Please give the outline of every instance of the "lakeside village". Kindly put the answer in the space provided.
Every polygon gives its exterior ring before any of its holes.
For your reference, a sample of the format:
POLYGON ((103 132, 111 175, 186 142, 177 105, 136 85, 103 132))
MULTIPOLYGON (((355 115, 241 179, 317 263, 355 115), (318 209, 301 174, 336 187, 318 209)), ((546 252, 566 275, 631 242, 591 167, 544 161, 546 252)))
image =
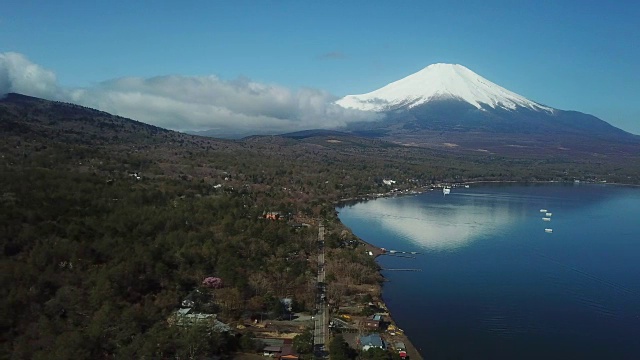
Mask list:
MULTIPOLYGON (((420 181, 415 179, 408 179, 409 188, 402 188, 394 187, 398 181, 391 179, 382 179, 382 183, 390 188, 387 192, 381 193, 372 193, 350 198, 342 198, 337 203, 349 203, 361 201, 373 200, 377 198, 392 197, 404 195, 416 195, 431 191, 441 191, 445 195, 450 194, 451 190, 455 188, 470 188, 470 184, 487 183, 493 183, 497 182, 502 183, 509 181, 479 181, 457 182, 440 182, 425 186, 419 185, 420 181), (412 188, 411 184, 415 184, 412 188)), ((577 184, 607 184, 607 180, 593 179, 574 179, 571 181, 564 181, 560 180, 554 181, 539 181, 542 183, 548 183, 563 182, 577 184)))
MULTIPOLYGON (((392 320, 386 306, 380 299, 380 287, 367 289, 349 296, 342 294, 339 301, 329 297, 327 290, 329 284, 323 282, 324 264, 319 263, 315 309, 310 312, 298 311, 295 296, 274 299, 265 311, 246 314, 238 320, 225 322, 217 315, 217 310, 226 305, 223 298, 224 280, 214 276, 207 277, 181 301, 180 305, 167 320, 168 324, 186 329, 198 326, 211 336, 214 332, 223 336, 249 337, 255 353, 237 354, 237 358, 246 359, 271 358, 293 360, 300 359, 325 358, 329 353, 330 340, 339 334, 349 346, 351 355, 360 354, 360 358, 371 358, 376 353, 390 359, 410 359, 421 360, 422 357, 403 332, 392 320), (314 340, 318 334, 316 323, 322 319, 325 308, 322 333, 328 330, 321 345, 314 344, 314 340)), ((311 227, 310 223, 302 222, 291 214, 284 214, 278 211, 265 211, 261 216, 267 221, 287 221, 292 228, 311 227)), ((359 240, 351 240, 346 246, 354 246, 370 256, 393 255, 400 252, 378 248, 359 240)), ((318 239, 319 249, 323 248, 323 237, 318 239)))
MULTIPOLYGON (((308 358, 313 355, 296 352, 296 337, 302 337, 308 342, 312 337, 305 338, 305 333, 314 327, 314 314, 295 312, 293 298, 279 298, 282 309, 279 314, 268 313, 254 314, 236 323, 225 323, 219 320, 216 314, 208 311, 215 308, 215 290, 224 288, 222 278, 206 277, 199 288, 193 290, 182 302, 180 307, 167 320, 170 325, 182 327, 205 326, 209 331, 233 336, 240 333, 251 333, 256 355, 263 357, 294 360, 308 358)), ((407 351, 408 340, 401 330, 392 321, 384 304, 365 295, 361 300, 356 297, 348 299, 347 306, 336 307, 331 300, 327 302, 331 313, 328 327, 332 337, 340 333, 351 348, 360 352, 377 348, 403 359, 408 359, 411 352, 411 359, 422 359, 416 350, 410 345, 412 351, 407 351), (363 299, 372 301, 361 303, 363 299)), ((321 290, 318 301, 327 301, 321 290)), ((320 284, 319 289, 325 285, 320 284)))
POLYGON ((404 195, 415 195, 435 190, 442 191, 445 195, 450 193, 451 188, 460 187, 468 188, 471 186, 467 183, 437 183, 426 186, 418 186, 419 180, 408 180, 409 184, 414 183, 417 185, 410 188, 402 188, 394 187, 398 181, 391 179, 383 179, 381 183, 391 188, 387 192, 381 193, 373 193, 351 198, 344 198, 339 200, 338 203, 346 203, 371 200, 379 198, 399 196, 404 195))

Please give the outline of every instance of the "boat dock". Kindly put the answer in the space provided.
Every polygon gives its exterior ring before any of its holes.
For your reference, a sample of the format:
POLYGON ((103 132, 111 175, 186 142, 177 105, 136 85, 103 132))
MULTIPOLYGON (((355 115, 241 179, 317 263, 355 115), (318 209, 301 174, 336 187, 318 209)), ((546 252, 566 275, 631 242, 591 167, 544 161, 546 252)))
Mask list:
POLYGON ((384 268, 381 270, 386 271, 422 271, 422 269, 416 268, 384 268))
POLYGON ((391 249, 388 250, 384 248, 381 248, 384 254, 392 255, 399 254, 407 254, 416 255, 421 254, 420 252, 412 251, 399 251, 391 249))
POLYGON ((383 254, 385 255, 390 256, 391 256, 407 258, 416 258, 416 256, 402 254, 394 253, 383 254))

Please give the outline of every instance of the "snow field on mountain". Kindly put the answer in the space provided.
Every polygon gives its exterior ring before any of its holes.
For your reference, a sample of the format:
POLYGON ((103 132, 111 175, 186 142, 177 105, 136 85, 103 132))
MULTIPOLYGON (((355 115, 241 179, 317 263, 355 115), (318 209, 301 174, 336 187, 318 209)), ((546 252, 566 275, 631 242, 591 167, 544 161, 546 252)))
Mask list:
POLYGON ((380 112, 393 109, 405 107, 411 108, 432 101, 451 98, 456 98, 464 101, 482 110, 485 106, 493 108, 501 108, 511 110, 521 107, 537 111, 553 112, 553 109, 533 102, 486 79, 461 65, 440 63, 431 65, 415 73, 369 93, 357 95, 349 95, 335 102, 340 106, 359 110, 380 112))

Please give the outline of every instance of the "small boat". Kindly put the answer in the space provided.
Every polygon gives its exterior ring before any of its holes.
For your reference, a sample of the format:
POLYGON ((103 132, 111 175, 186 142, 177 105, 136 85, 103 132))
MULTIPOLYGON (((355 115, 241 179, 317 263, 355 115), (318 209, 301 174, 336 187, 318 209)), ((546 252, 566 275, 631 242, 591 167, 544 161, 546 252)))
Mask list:
POLYGON ((443 194, 445 195, 450 194, 451 189, 446 187, 444 188, 443 189, 443 194))
POLYGON ((545 228, 544 232, 545 231, 547 233, 551 233, 554 231, 550 228, 545 228))
POLYGON ((552 215, 552 213, 550 212, 546 212, 546 214, 544 214, 548 217, 551 217, 552 215))
POLYGON ((549 221, 552 219, 548 217, 543 217, 542 220, 545 221, 549 221))
POLYGON ((463 186, 466 188, 470 188, 470 186, 468 185, 463 186))
POLYGON ((540 209, 541 214, 542 213, 545 213, 549 210, 545 209, 540 209))

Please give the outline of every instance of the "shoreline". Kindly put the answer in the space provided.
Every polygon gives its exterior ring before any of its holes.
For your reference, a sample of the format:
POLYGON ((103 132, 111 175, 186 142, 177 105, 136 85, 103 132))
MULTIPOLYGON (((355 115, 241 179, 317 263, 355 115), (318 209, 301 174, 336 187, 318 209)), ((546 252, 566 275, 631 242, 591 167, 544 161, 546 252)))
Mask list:
POLYGON ((381 248, 371 244, 353 233, 348 227, 344 225, 340 219, 336 216, 339 226, 340 226, 347 230, 361 242, 364 244, 365 250, 371 252, 374 259, 378 265, 378 273, 384 280, 376 285, 378 292, 380 295, 379 303, 382 304, 387 315, 385 315, 385 321, 394 327, 390 327, 400 330, 392 333, 396 335, 390 335, 394 337, 394 342, 403 342, 405 346, 408 357, 411 360, 423 360, 424 358, 418 349, 413 343, 410 338, 398 325, 393 318, 392 314, 386 303, 384 302, 383 285, 386 279, 382 274, 382 269, 377 261, 378 257, 385 254, 385 251, 381 248))
MULTIPOLYGON (((422 355, 418 349, 413 343, 410 338, 395 321, 389 308, 384 300, 383 283, 378 285, 381 296, 380 300, 388 314, 387 317, 387 321, 397 329, 401 330, 401 335, 396 334, 397 340, 399 340, 405 344, 407 354, 409 359, 416 360, 422 360, 424 359, 422 355)), ((377 250, 374 254, 374 259, 378 259, 378 257, 384 255, 385 251, 381 248, 374 246, 358 237, 359 240, 362 241, 369 246, 377 250)), ((378 272, 386 282, 387 281, 382 272, 382 267, 378 271, 378 272)), ((377 265, 379 263, 376 261, 377 265)))
POLYGON ((384 198, 403 196, 417 195, 443 189, 445 187, 449 187, 453 188, 462 187, 466 185, 479 184, 557 184, 559 183, 577 185, 625 186, 636 187, 640 187, 640 184, 613 182, 604 182, 582 181, 577 182, 573 181, 558 181, 554 180, 548 181, 529 181, 507 180, 479 180, 475 181, 469 181, 454 183, 440 183, 433 185, 418 187, 411 189, 392 191, 382 193, 368 194, 351 198, 343 198, 333 202, 333 209, 363 202, 384 198))
MULTIPOLYGON (((360 197, 344 199, 333 202, 336 220, 340 227, 347 230, 364 245, 365 250, 371 252, 373 257, 378 265, 378 273, 384 280, 376 285, 380 296, 380 301, 387 313, 386 317, 389 323, 394 325, 397 329, 401 329, 393 319, 392 314, 384 300, 383 284, 387 280, 382 273, 382 269, 377 261, 378 257, 386 253, 384 249, 374 245, 358 236, 340 220, 338 209, 359 203, 382 198, 423 194, 442 189, 446 186, 455 188, 473 184, 515 184, 519 183, 524 184, 555 184, 562 183, 574 185, 604 185, 623 186, 640 187, 640 185, 635 184, 615 183, 587 182, 581 182, 577 183, 569 181, 535 181, 531 182, 515 181, 471 181, 452 184, 443 183, 431 186, 423 187, 401 191, 392 191, 387 193, 375 194, 368 194, 360 197)), ((405 344, 408 355, 410 359, 415 359, 422 360, 423 356, 410 339, 410 337, 402 331, 401 335, 395 334, 394 341, 401 341, 405 344)))
MULTIPOLYGON (((466 246, 469 251, 463 256, 443 256, 437 261, 430 255, 425 260, 434 265, 427 268, 422 264, 415 266, 427 271, 414 279, 412 274, 383 273, 390 281, 383 290, 383 300, 403 326, 411 326, 407 335, 414 338, 413 345, 420 347, 425 357, 433 354, 442 357, 459 354, 459 338, 476 347, 475 353, 488 353, 504 343, 504 333, 509 333, 514 339, 510 355, 523 351, 540 352, 536 356, 553 351, 553 347, 541 348, 531 338, 529 331, 549 340, 549 344, 558 337, 553 327, 556 316, 545 317, 557 298, 577 300, 571 297, 572 292, 561 285, 574 280, 574 274, 570 275, 553 263, 536 262, 539 254, 553 254, 561 240, 562 249, 569 249, 573 246, 584 247, 584 257, 570 258, 586 273, 596 276, 611 275, 606 269, 589 261, 601 247, 613 248, 621 246, 616 254, 622 264, 632 247, 624 249, 632 243, 633 232, 625 228, 633 217, 633 205, 619 206, 637 198, 639 187, 614 184, 575 184, 561 183, 513 185, 515 184, 477 185, 476 189, 459 189, 460 213, 467 213, 463 206, 484 209, 497 203, 496 211, 485 211, 491 215, 514 211, 514 221, 489 223, 494 229, 505 228, 506 224, 518 223, 508 231, 500 230, 478 238, 474 246, 466 246), (558 233, 564 236, 553 241, 545 241, 547 235, 530 235, 529 229, 542 232, 538 209, 549 209, 559 216, 558 233), (496 326, 486 309, 508 309, 514 318, 546 319, 531 331, 533 323, 499 323, 504 331, 488 336, 496 326), (457 259, 484 259, 456 276, 455 286, 439 279, 429 269, 445 273, 459 266, 457 259), (539 286, 541 293, 554 288, 552 296, 531 299, 529 289, 520 287, 522 281, 539 286), (612 227, 624 229, 611 240, 599 232, 610 225, 611 214, 621 221, 612 227), (468 302, 452 304, 448 300, 453 293, 469 292, 468 302), (469 324, 481 324, 462 337, 455 331, 469 324), (486 202, 478 203, 472 194, 486 195, 486 202), (474 294, 477 282, 488 293, 474 294), (530 263, 542 271, 531 274, 530 263), (570 225, 582 223, 588 218, 584 229, 570 225), (503 297, 505 289, 513 292, 513 297, 503 297), (507 202, 500 198, 504 194, 510 195, 507 202), (450 314, 461 314, 452 322, 450 314), (597 207, 597 212, 583 210, 597 207)), ((430 239, 419 239, 424 234, 432 234, 431 227, 416 226, 417 231, 405 233, 393 224, 380 220, 386 216, 402 219, 415 214, 415 221, 427 222, 428 218, 435 220, 431 224, 447 222, 449 226, 464 226, 464 221, 453 221, 455 216, 436 214, 442 205, 455 198, 430 197, 425 195, 417 198, 398 198, 337 209, 342 223, 368 241, 369 247, 376 243, 387 249, 407 250, 409 244, 427 245, 430 239), (435 202, 428 212, 420 213, 423 202, 435 202)), ((619 324, 605 323, 598 311, 585 305, 578 314, 564 315, 563 324, 592 322, 604 336, 612 331, 623 331, 619 324)), ((591 351, 595 348, 581 346, 586 337, 573 327, 562 328, 562 335, 570 340, 565 346, 573 352, 591 351)), ((584 293, 595 297, 608 296, 600 284, 591 282, 585 278, 584 293)), ((405 263, 391 258, 376 258, 386 268, 404 267, 405 263)), ((626 300, 609 305, 624 316, 625 304, 633 303, 626 300)), ((625 284, 630 278, 625 276, 615 280, 625 284)), ((616 348, 614 341, 606 346, 616 348)), ((633 269, 632 261, 628 266, 633 269)))

